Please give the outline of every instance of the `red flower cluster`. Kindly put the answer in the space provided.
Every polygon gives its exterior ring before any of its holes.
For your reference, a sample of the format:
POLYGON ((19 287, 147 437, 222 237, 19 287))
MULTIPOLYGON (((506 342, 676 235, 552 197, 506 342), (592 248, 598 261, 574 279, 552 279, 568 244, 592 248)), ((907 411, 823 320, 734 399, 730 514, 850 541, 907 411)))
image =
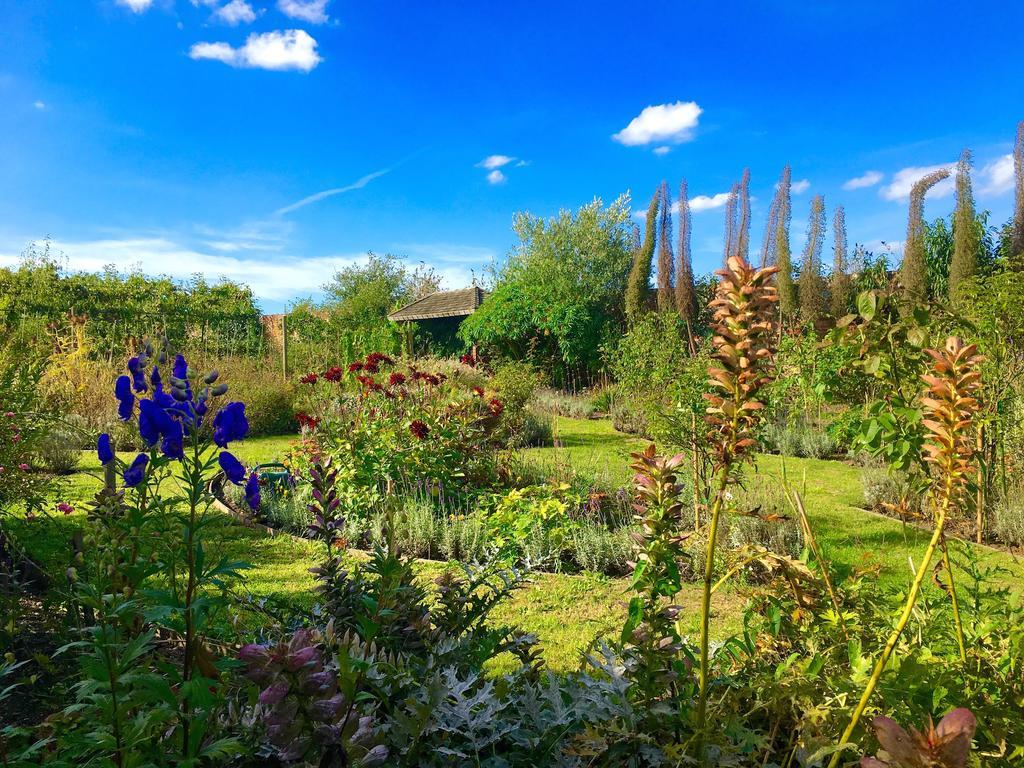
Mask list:
POLYGON ((406 382, 406 376, 399 372, 392 372, 389 377, 389 385, 393 387, 398 386, 404 385, 406 382))
POLYGON ((368 364, 378 366, 382 364, 393 365, 394 361, 389 357, 379 352, 373 352, 367 356, 366 361, 368 364))
POLYGON ((481 387, 477 386, 473 387, 472 391, 474 395, 482 399, 485 395, 484 391, 481 387))
POLYGON ((319 375, 315 372, 310 372, 300 378, 300 383, 309 385, 316 384, 319 379, 319 375))
POLYGON ((356 373, 362 371, 364 367, 363 361, 357 361, 352 363, 348 367, 348 373, 356 373))
POLYGON ((502 402, 496 398, 492 398, 489 404, 489 409, 493 415, 498 416, 503 412, 504 406, 502 402))
POLYGON ((440 376, 417 370, 413 370, 412 375, 412 379, 415 381, 422 381, 431 386, 438 386, 443 380, 440 376))
POLYGON ((300 412, 296 414, 296 419, 301 429, 313 430, 319 425, 319 419, 316 418, 309 415, 304 412, 300 412))
POLYGON ((409 427, 411 434, 420 440, 425 440, 430 431, 428 426, 423 421, 416 419, 411 422, 409 427))
POLYGON ((323 373, 323 378, 327 381, 334 383, 338 382, 342 379, 343 372, 341 368, 337 366, 333 366, 323 373))

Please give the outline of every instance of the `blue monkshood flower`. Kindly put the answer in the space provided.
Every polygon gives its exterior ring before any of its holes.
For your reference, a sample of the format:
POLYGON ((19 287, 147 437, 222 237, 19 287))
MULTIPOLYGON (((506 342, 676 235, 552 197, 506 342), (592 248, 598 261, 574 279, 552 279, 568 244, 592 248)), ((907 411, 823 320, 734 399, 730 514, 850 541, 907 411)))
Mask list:
POLYGON ((118 410, 118 415, 121 420, 127 421, 131 418, 134 408, 134 394, 132 393, 131 380, 128 376, 124 375, 118 377, 115 383, 115 396, 119 403, 118 410))
POLYGON ((219 454, 218 461, 220 466, 228 480, 234 484, 238 485, 245 479, 246 469, 230 452, 224 451, 219 454))
POLYGON ((125 471, 123 477, 125 486, 131 487, 135 487, 143 480, 146 467, 150 458, 146 454, 141 453, 136 456, 131 465, 125 471))
POLYGON ((150 380, 152 385, 156 388, 162 387, 162 380, 157 366, 154 366, 151 373, 150 380))
POLYGON ((172 419, 173 427, 169 432, 165 434, 161 445, 161 449, 165 456, 178 460, 184 459, 184 430, 180 421, 172 419))
POLYGON ((179 379, 186 379, 188 374, 188 368, 187 363, 183 355, 179 354, 175 358, 172 371, 173 376, 179 379))
POLYGON ((258 511, 261 503, 261 495, 259 483, 259 479, 257 473, 253 471, 246 482, 245 487, 245 492, 246 502, 253 511, 258 511))
POLYGON ((230 442, 245 438, 249 430, 249 424, 244 413, 245 405, 240 402, 232 402, 225 405, 215 416, 213 422, 214 429, 213 438, 216 445, 222 448, 226 448, 230 442))
POLYGON ((114 460, 114 453, 112 449, 110 437, 108 433, 104 433, 99 436, 97 443, 97 454, 101 465, 105 465, 114 460))
MULTIPOLYGON (((181 427, 156 400, 140 400, 140 408, 139 427, 140 435, 146 444, 150 446, 155 445, 161 437, 172 437, 180 434, 181 427)), ((158 393, 154 392, 154 398, 158 393)))
POLYGON ((133 388, 136 393, 141 393, 146 392, 148 388, 146 382, 144 372, 144 366, 138 357, 133 357, 127 362, 127 367, 131 375, 133 388))

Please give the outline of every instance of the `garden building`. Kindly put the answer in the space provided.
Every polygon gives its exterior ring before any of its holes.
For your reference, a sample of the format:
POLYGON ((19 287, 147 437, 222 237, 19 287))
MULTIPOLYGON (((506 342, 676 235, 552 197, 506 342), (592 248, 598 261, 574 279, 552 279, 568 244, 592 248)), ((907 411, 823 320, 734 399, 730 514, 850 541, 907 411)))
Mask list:
POLYGON ((402 325, 406 330, 406 346, 408 352, 419 351, 428 347, 432 352, 442 354, 456 351, 460 346, 457 337, 457 332, 463 320, 477 310, 488 294, 478 286, 474 285, 467 288, 449 291, 439 291, 420 298, 389 314, 389 319, 402 325))

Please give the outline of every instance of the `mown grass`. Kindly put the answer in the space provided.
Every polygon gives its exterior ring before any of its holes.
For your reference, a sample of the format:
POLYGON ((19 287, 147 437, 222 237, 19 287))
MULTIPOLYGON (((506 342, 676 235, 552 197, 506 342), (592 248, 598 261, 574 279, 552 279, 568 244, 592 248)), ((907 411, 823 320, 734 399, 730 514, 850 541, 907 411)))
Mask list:
MULTIPOLYGON (((926 533, 860 509, 861 497, 860 469, 840 462, 760 456, 756 471, 781 478, 784 467, 791 482, 804 489, 809 515, 826 556, 840 573, 863 567, 878 567, 881 580, 896 585, 908 584, 910 577, 908 562, 924 548, 926 533)), ((517 625, 538 636, 549 667, 557 671, 577 668, 580 654, 596 637, 616 635, 623 621, 629 581, 597 575, 534 574, 528 584, 494 612, 494 621, 517 625)), ((270 536, 220 515, 209 532, 210 554, 246 561, 252 565, 239 592, 304 608, 314 604, 313 579, 308 570, 322 556, 315 543, 285 535, 270 536)), ((559 462, 601 476, 609 483, 623 485, 629 482, 629 454, 646 443, 614 431, 609 421, 555 419, 556 447, 534 449, 524 452, 524 460, 546 466, 559 462)), ((98 462, 93 452, 84 453, 80 470, 69 478, 63 497, 76 506, 76 513, 66 517, 54 513, 32 521, 14 520, 13 531, 41 564, 53 573, 62 573, 69 559, 68 542, 75 527, 83 523, 85 503, 100 486, 98 462)), ((715 633, 722 638, 740 627, 743 597, 738 591, 728 589, 715 594, 715 633)), ((287 451, 291 437, 251 439, 231 448, 241 460, 251 464, 273 461, 287 451)), ((678 597, 684 631, 697 633, 699 586, 688 583, 678 597)), ((1009 569, 1019 581, 1024 569, 1007 554, 976 547, 981 561, 1009 569)), ((424 581, 436 578, 445 566, 437 563, 421 563, 417 566, 424 581)), ((239 617, 243 626, 254 627, 260 619, 250 614, 239 617)), ((974 545, 955 542, 954 553, 974 545)))

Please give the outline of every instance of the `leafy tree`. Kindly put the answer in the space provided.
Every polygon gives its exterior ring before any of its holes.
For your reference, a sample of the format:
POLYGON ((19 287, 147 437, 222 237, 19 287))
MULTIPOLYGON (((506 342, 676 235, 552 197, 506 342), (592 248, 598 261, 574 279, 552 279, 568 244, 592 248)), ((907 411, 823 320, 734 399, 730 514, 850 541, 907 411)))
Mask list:
POLYGON ((969 150, 964 150, 957 165, 956 186, 956 205, 953 221, 953 251, 949 269, 949 298, 955 302, 962 297, 964 285, 978 272, 978 252, 980 244, 970 177, 971 156, 969 150))
POLYGON ((673 293, 674 263, 674 256, 672 248, 672 233, 671 200, 670 193, 667 182, 662 182, 659 218, 659 235, 657 277, 657 300, 659 312, 674 311, 675 307, 675 298, 673 293))
POLYGON ((323 307, 337 326, 350 330, 369 327, 386 322, 387 315, 396 308, 412 298, 417 288, 403 262, 400 258, 389 254, 379 256, 370 251, 366 264, 357 264, 346 267, 336 273, 330 282, 323 286, 326 297, 323 307))
POLYGON ((791 213, 791 167, 787 164, 783 170, 778 186, 774 203, 775 215, 774 247, 775 263, 778 268, 776 280, 779 297, 779 305, 784 319, 793 317, 797 309, 797 293, 793 278, 793 270, 789 239, 789 229, 791 213))
POLYGON ((825 309, 824 283, 821 272, 821 254, 824 240, 825 218, 824 197, 818 194, 812 199, 811 204, 807 238, 803 254, 799 280, 800 319, 806 323, 816 324, 824 315, 825 309))
MULTIPOLYGON (((599 198, 575 212, 563 211, 548 221, 523 212, 516 215, 513 227, 520 241, 496 276, 494 289, 478 310, 463 322, 459 333, 466 343, 478 345, 495 356, 528 359, 549 370, 562 381, 575 372, 593 374, 599 369, 601 346, 622 331, 622 296, 630 275, 631 256, 628 196, 623 196, 605 208, 599 198)), ((655 227, 656 214, 649 219, 649 230, 655 227)))
POLYGON ((830 290, 831 312, 833 318, 837 320, 843 317, 849 312, 852 302, 852 284, 850 276, 850 263, 847 251, 847 235, 845 221, 845 212, 843 206, 838 206, 835 211, 833 220, 834 242, 834 256, 830 290))
POLYGON ((645 231, 643 243, 639 249, 634 250, 632 264, 625 293, 625 314, 630 323, 637 322, 648 310, 648 296, 650 285, 651 268, 656 244, 656 227, 661 196, 660 185, 649 205, 645 222, 645 231))
POLYGON ((679 238, 678 259, 676 271, 675 298, 676 307, 681 317, 692 326, 697 314, 697 304, 691 253, 691 217, 688 199, 688 192, 687 183, 685 179, 680 184, 679 211, 679 238))
POLYGON ((925 237, 925 226, 923 218, 924 199, 927 191, 950 175, 949 169, 941 169, 925 176, 914 184, 911 190, 908 219, 908 227, 903 260, 900 272, 900 280, 912 301, 922 301, 928 296, 925 237))

